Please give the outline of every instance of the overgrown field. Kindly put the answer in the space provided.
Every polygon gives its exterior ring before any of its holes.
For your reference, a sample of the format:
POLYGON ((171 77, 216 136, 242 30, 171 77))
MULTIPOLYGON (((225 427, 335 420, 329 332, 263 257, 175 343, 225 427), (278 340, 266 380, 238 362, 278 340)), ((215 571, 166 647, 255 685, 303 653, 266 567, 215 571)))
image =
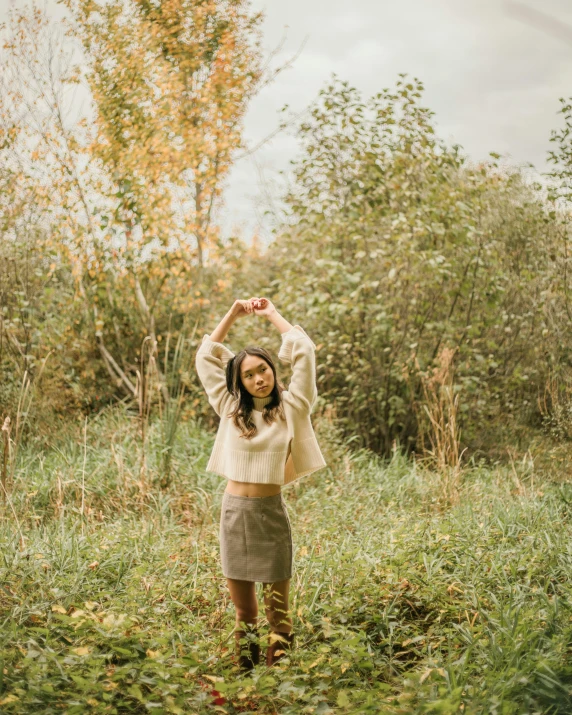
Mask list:
MULTIPOLYGON (((20 451, 12 492, 1 521, 0 627, 0 710, 7 713, 205 713, 209 712, 310 713, 572 713, 572 485, 541 476, 530 461, 489 470, 475 464, 462 474, 458 503, 446 504, 440 478, 396 453, 388 463, 367 452, 350 453, 344 446, 326 443, 327 425, 318 426, 330 466, 283 490, 294 532, 295 562, 292 605, 297 645, 290 658, 269 669, 260 664, 252 677, 239 677, 233 661, 234 611, 218 561, 218 518, 224 479, 203 472, 214 437, 196 424, 182 424, 173 460, 175 479, 163 491, 152 479, 161 457, 159 433, 152 426, 147 444, 145 472, 136 423, 118 409, 94 419, 47 449, 31 443, 20 451), (213 686, 227 701, 217 706, 211 694, 213 686)), ((262 633, 266 624, 260 599, 262 633)))

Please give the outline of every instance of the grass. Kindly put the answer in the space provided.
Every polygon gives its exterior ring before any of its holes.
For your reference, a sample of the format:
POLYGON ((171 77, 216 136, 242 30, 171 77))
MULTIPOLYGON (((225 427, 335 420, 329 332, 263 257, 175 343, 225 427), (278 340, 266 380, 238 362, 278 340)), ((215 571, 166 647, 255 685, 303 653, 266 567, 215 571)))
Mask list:
POLYGON ((396 453, 388 463, 365 451, 353 453, 328 440, 329 425, 318 425, 330 467, 283 490, 294 530, 295 562, 291 604, 298 644, 290 657, 271 669, 261 665, 250 678, 239 676, 233 661, 234 612, 218 562, 218 518, 224 480, 204 471, 214 436, 195 423, 183 422, 173 447, 171 484, 163 490, 158 475, 162 458, 160 425, 151 424, 147 440, 147 475, 141 480, 137 424, 119 408, 88 422, 84 445, 84 425, 49 449, 31 441, 20 449, 12 493, 0 525, 0 710, 7 713, 319 713, 568 713, 572 711, 572 485, 538 475, 530 464, 488 469, 476 464, 461 475, 458 505, 443 503, 441 478, 396 453), (226 699, 226 705, 213 704, 213 685, 226 699))

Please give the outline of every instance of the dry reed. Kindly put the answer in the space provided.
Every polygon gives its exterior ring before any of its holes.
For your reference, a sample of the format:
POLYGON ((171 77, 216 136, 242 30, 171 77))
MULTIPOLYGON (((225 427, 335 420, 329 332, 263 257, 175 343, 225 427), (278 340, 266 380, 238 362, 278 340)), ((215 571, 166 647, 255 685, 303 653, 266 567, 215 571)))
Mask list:
POLYGON ((422 375, 421 382, 424 400, 423 411, 426 416, 424 428, 421 429, 421 443, 425 461, 439 473, 441 482, 441 497, 448 504, 458 503, 460 481, 462 470, 461 464, 463 453, 460 446, 459 405, 459 392, 455 393, 454 376, 454 359, 457 349, 445 347, 438 354, 438 364, 429 375, 422 375), (425 446, 425 436, 429 439, 430 447, 425 446))

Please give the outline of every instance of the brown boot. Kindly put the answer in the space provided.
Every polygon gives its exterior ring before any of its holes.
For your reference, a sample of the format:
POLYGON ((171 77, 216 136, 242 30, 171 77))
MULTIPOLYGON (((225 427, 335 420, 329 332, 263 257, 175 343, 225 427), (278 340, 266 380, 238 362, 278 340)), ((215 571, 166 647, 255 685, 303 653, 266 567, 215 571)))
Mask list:
POLYGON ((266 662, 267 666, 271 666, 277 661, 285 655, 286 651, 292 650, 294 642, 294 632, 287 633, 281 632, 275 632, 270 634, 270 644, 268 647, 266 657, 266 662))
POLYGON ((239 667, 245 673, 250 672, 254 666, 259 664, 260 646, 258 636, 258 627, 251 627, 246 630, 235 630, 235 653, 239 667))

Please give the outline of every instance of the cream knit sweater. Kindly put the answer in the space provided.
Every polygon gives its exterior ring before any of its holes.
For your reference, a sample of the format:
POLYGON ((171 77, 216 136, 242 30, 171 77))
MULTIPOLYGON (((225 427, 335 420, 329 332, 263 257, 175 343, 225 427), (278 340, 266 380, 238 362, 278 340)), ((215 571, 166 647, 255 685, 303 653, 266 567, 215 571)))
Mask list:
POLYGON ((240 437, 241 433, 228 416, 236 402, 226 386, 225 370, 227 362, 233 357, 233 353, 221 343, 211 341, 210 336, 205 334, 196 356, 196 368, 211 405, 221 419, 207 469, 234 481, 279 484, 286 484, 326 466, 312 426, 310 414, 317 397, 314 343, 299 325, 282 334, 282 343, 278 356, 281 361, 292 366, 292 376, 288 390, 281 392, 286 422, 279 417, 269 426, 262 418, 262 409, 272 398, 253 398, 254 406, 252 416, 258 431, 250 440, 240 437))

